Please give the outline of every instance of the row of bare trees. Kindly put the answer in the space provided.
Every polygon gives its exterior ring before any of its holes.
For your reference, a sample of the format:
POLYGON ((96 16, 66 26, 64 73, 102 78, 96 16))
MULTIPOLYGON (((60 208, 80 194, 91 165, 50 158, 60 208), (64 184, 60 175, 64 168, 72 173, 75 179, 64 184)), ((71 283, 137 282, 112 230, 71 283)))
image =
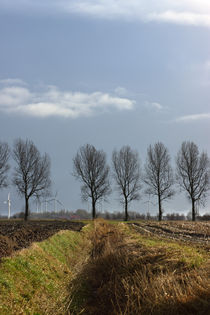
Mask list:
MULTIPOLYGON (((200 153, 196 144, 191 141, 183 142, 176 158, 176 170, 175 175, 172 169, 170 156, 168 150, 160 141, 147 149, 147 159, 145 165, 144 172, 141 172, 138 152, 133 150, 128 146, 122 147, 119 151, 114 150, 112 156, 112 175, 124 205, 125 215, 125 220, 128 220, 128 206, 131 201, 140 199, 140 192, 143 183, 146 184, 145 192, 150 195, 156 196, 158 200, 159 215, 159 221, 162 221, 163 209, 163 202, 173 197, 175 193, 174 185, 178 184, 181 190, 185 191, 192 204, 192 220, 195 221, 196 215, 196 204, 204 204, 210 187, 210 162, 207 153, 204 152, 200 153)), ((96 204, 100 199, 104 199, 111 193, 110 182, 110 169, 106 161, 106 155, 102 150, 98 150, 93 146, 89 144, 81 147, 73 160, 74 170, 73 175, 82 182, 81 192, 83 200, 92 199, 92 217, 95 218, 96 214, 96 204)))
MULTIPOLYGON (((140 199, 140 192, 143 182, 146 186, 145 192, 150 195, 156 196, 158 201, 159 215, 159 220, 162 220, 163 210, 162 203, 175 195, 174 184, 178 184, 181 189, 185 191, 192 204, 192 220, 196 219, 196 204, 204 204, 210 187, 210 162, 206 152, 200 153, 196 144, 190 141, 183 142, 176 158, 176 170, 175 175, 172 169, 168 149, 160 142, 148 147, 147 154, 147 158, 143 173, 140 168, 140 161, 138 152, 131 149, 130 146, 124 146, 119 151, 114 150, 112 156, 112 175, 124 206, 125 214, 125 220, 128 220, 128 206, 131 201, 140 199)), ((38 198, 48 195, 51 183, 50 178, 50 158, 46 153, 42 156, 37 148, 32 141, 17 139, 14 143, 13 149, 11 155, 16 163, 12 183, 16 186, 17 190, 25 199, 25 220, 27 220, 29 212, 29 198, 34 197, 38 198)), ((97 202, 107 197, 111 193, 110 174, 110 169, 106 161, 106 154, 101 150, 97 150, 94 146, 87 144, 79 149, 73 160, 74 171, 73 175, 82 182, 81 192, 83 200, 91 199, 92 203, 92 217, 96 218, 96 206, 97 202)), ((0 142, 0 189, 8 185, 7 176, 9 168, 9 164, 10 150, 8 144, 0 142)))
POLYGON ((10 167, 8 162, 11 154, 16 164, 13 176, 12 183, 16 186, 17 190, 20 195, 24 196, 25 202, 25 220, 27 220, 29 213, 29 198, 34 197, 39 198, 48 194, 49 194, 50 184, 51 186, 50 175, 50 158, 46 153, 42 156, 37 148, 32 141, 28 140, 17 139, 15 140, 12 153, 7 143, 0 142, 0 188, 6 187, 8 184, 8 177, 7 175, 10 167))

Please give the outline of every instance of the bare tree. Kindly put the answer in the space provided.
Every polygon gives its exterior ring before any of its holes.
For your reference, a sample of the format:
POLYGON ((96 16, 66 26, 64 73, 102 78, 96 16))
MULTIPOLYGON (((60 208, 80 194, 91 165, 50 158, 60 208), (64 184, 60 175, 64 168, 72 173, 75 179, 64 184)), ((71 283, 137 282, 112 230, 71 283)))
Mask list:
POLYGON ((170 157, 167 148, 160 141, 153 146, 150 145, 147 151, 147 160, 145 166, 145 172, 144 181, 148 187, 145 192, 158 197, 159 213, 158 217, 160 222, 162 220, 162 216, 163 212, 162 207, 162 201, 169 199, 174 195, 174 191, 172 188, 174 182, 172 169, 170 165, 170 157))
POLYGON ((192 220, 195 221, 196 215, 196 210, 195 205, 200 202, 204 204, 207 196, 207 193, 210 188, 210 163, 207 154, 203 152, 200 154, 197 146, 194 142, 186 141, 188 142, 183 142, 181 148, 178 153, 176 161, 177 167, 177 179, 180 186, 183 190, 187 192, 188 197, 191 201, 192 205, 192 220))
POLYGON ((7 180, 7 173, 9 169, 10 168, 8 163, 10 152, 9 147, 7 143, 0 142, 0 188, 6 187, 8 185, 7 180))
POLYGON ((96 204, 99 200, 104 198, 111 192, 110 188, 109 177, 109 168, 106 163, 106 157, 105 153, 101 150, 96 150, 94 146, 89 144, 86 144, 80 148, 73 160, 74 170, 73 175, 83 183, 82 188, 81 186, 82 199, 86 201, 89 197, 92 202, 92 218, 94 219, 96 216, 96 204))
POLYGON ((29 219, 28 218, 29 212, 29 200, 32 196, 38 198, 49 194, 49 189, 51 184, 50 175, 50 158, 46 153, 42 156, 32 141, 28 140, 25 141, 20 139, 17 139, 14 144, 13 155, 14 159, 17 164, 13 178, 13 182, 17 189, 19 193, 25 197, 25 220, 29 219))
POLYGON ((138 153, 130 148, 130 146, 123 146, 120 151, 114 150, 112 155, 113 173, 114 178, 121 196, 122 196, 125 209, 125 221, 129 220, 128 219, 128 205, 131 201, 140 199, 140 194, 139 192, 141 188, 140 179, 140 163, 138 153))

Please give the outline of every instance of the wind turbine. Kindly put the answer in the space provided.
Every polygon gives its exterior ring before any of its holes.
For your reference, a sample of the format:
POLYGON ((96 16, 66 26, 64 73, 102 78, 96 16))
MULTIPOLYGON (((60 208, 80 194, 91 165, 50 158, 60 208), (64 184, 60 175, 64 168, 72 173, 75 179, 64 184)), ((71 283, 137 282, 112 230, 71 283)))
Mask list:
POLYGON ((37 213, 42 212, 41 209, 41 202, 38 196, 36 198, 36 211, 37 213), (39 210, 40 207, 40 212, 39 210))
POLYGON ((58 192, 56 191, 54 198, 52 199, 54 202, 54 212, 57 212, 57 203, 56 205, 57 198, 56 200, 58 192))
POLYGON ((66 209, 63 203, 58 200, 55 200, 64 208, 64 212, 66 212, 66 209))
POLYGON ((58 192, 56 192, 54 198, 53 198, 49 200, 45 200, 46 203, 52 202, 53 200, 54 204, 54 212, 57 212, 57 205, 60 204, 64 209, 65 212, 65 207, 61 201, 57 199, 58 192))
POLYGON ((10 219, 11 213, 11 204, 10 193, 8 193, 8 197, 7 201, 4 201, 5 205, 7 202, 8 206, 8 219, 10 219))
POLYGON ((41 213, 47 212, 47 206, 48 200, 45 200, 41 202, 41 213), (42 206, 43 204, 43 208, 42 206))
POLYGON ((146 202, 143 203, 148 205, 147 209, 147 213, 150 213, 150 204, 155 205, 150 199, 151 194, 149 194, 148 199, 146 202))

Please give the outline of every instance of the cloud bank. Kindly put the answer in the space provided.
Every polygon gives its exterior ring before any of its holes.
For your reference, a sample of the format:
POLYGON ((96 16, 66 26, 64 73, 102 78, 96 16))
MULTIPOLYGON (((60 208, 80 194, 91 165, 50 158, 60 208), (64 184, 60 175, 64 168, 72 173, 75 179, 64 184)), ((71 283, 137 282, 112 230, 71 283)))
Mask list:
POLYGON ((5 80, 0 80, 3 86, 0 90, 0 111, 9 114, 19 114, 44 118, 46 117, 57 116, 69 118, 77 118, 83 116, 91 116, 115 110, 119 111, 126 110, 132 110, 134 107, 135 101, 130 99, 111 95, 109 94, 98 91, 91 93, 87 93, 67 91, 61 91, 57 86, 48 86, 41 92, 34 92, 25 86, 25 83, 18 79, 7 79, 5 80), (14 83, 19 83, 19 85, 14 83))
POLYGON ((19 11, 21 10, 45 12, 49 13, 52 12, 55 14, 59 12, 70 14, 80 14, 95 18, 110 19, 138 20, 146 22, 154 21, 197 26, 210 27, 210 0, 158 0, 160 1, 154 0, 47 0, 43 1, 39 0, 0 0, 0 8, 8 10, 15 10, 19 11))
POLYGON ((191 122, 205 120, 210 119, 210 113, 200 113, 202 114, 198 114, 186 115, 182 116, 176 119, 176 122, 191 122))

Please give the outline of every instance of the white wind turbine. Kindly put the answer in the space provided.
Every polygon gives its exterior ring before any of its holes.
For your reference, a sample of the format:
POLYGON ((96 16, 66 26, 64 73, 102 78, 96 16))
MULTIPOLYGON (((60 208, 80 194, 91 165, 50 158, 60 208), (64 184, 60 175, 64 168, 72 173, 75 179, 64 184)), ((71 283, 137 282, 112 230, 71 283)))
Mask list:
POLYGON ((8 197, 7 201, 4 201, 5 204, 8 204, 8 219, 10 219, 11 215, 11 204, 10 193, 8 193, 8 197))
POLYGON ((58 204, 64 208, 64 212, 65 211, 65 207, 61 201, 57 199, 58 192, 56 192, 54 198, 53 198, 49 200, 44 201, 47 203, 54 202, 54 212, 57 212, 58 204))

